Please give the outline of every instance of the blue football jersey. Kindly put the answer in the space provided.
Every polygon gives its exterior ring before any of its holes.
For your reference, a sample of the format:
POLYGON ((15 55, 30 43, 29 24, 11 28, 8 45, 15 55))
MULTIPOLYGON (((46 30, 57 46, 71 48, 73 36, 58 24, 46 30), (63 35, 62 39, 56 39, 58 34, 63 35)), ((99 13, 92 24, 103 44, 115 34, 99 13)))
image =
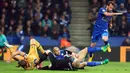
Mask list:
POLYGON ((108 23, 112 17, 113 16, 108 16, 104 15, 104 12, 107 12, 107 9, 104 7, 103 7, 99 9, 98 15, 96 20, 95 25, 99 30, 103 30, 101 29, 105 30, 103 29, 108 29, 108 23))

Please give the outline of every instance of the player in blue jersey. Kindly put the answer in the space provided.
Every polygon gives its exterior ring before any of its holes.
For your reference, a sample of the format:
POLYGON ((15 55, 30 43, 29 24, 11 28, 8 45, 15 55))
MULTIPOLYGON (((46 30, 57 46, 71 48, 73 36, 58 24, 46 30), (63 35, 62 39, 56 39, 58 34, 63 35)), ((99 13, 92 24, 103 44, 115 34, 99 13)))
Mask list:
POLYGON ((85 52, 86 54, 90 52, 91 52, 95 53, 93 52, 97 52, 101 51, 105 52, 109 49, 101 47, 96 47, 92 49, 90 48, 85 47, 84 49, 83 49, 77 54, 67 50, 61 50, 57 47, 54 47, 53 49, 53 53, 54 53, 56 58, 59 60, 64 59, 64 57, 70 57, 70 58, 72 62, 72 66, 76 68, 84 68, 86 66, 90 66, 91 67, 101 65, 107 64, 109 61, 107 58, 106 60, 99 62, 93 62, 95 61, 91 62, 88 62, 83 60, 85 57, 85 52), (84 53, 84 57, 82 54, 80 53, 84 53))
MULTIPOLYGON (((112 16, 118 15, 122 15, 124 13, 115 13, 111 11, 113 10, 115 5, 114 2, 110 1, 109 1, 106 6, 107 7, 104 7, 100 8, 98 14, 94 27, 93 33, 92 34, 90 47, 95 47, 96 45, 97 40, 100 38, 102 38, 103 42, 104 41, 106 48, 108 48, 108 52, 111 52, 110 44, 108 42, 108 35, 109 37, 108 30, 108 26, 110 19, 111 21, 112 16)), ((92 55, 94 54, 90 53, 90 57, 92 58, 92 55)), ((90 61, 92 60, 91 58, 90 61)))
POLYGON ((57 47, 54 47, 53 50, 53 52, 52 52, 49 50, 46 51, 46 53, 49 57, 51 64, 49 66, 41 67, 43 68, 39 68, 37 69, 44 70, 67 70, 65 69, 70 70, 82 69, 86 66, 94 67, 95 66, 104 65, 108 63, 110 61, 107 59, 103 61, 97 62, 92 61, 94 62, 88 62, 84 60, 83 60, 87 54, 87 53, 91 52, 95 53, 94 52, 102 51, 105 52, 109 49, 101 47, 96 47, 93 49, 85 47, 84 49, 83 49, 77 54, 73 52, 66 50, 61 50, 57 47))

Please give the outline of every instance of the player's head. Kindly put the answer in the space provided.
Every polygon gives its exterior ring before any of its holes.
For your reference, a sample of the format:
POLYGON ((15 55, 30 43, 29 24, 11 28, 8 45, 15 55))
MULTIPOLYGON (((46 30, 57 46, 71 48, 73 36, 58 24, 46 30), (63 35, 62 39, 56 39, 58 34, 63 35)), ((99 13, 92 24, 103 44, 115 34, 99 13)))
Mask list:
POLYGON ((53 53, 56 55, 60 55, 60 49, 58 47, 54 47, 53 49, 53 53))
POLYGON ((18 63, 18 67, 21 67, 25 69, 27 66, 27 62, 24 60, 20 60, 18 63))
POLYGON ((107 4, 107 9, 108 11, 112 11, 114 9, 115 5, 115 3, 111 1, 110 0, 107 4))

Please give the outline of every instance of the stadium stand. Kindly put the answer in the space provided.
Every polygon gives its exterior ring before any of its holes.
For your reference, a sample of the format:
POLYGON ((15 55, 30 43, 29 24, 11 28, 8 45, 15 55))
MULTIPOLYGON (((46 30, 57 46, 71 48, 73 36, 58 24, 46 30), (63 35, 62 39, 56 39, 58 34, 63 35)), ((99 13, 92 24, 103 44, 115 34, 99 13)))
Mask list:
POLYGON ((11 39, 13 38, 13 42, 14 40, 16 45, 17 44, 21 44, 21 40, 25 39, 24 38, 24 36, 39 36, 45 38, 50 38, 54 40, 58 40, 60 38, 64 36, 65 37, 69 39, 70 37, 68 27, 69 29, 69 25, 71 22, 71 11, 70 7, 69 0, 0 0, 0 25, 2 28, 3 33, 11 39), (18 41, 16 43, 15 39, 16 40, 18 41))

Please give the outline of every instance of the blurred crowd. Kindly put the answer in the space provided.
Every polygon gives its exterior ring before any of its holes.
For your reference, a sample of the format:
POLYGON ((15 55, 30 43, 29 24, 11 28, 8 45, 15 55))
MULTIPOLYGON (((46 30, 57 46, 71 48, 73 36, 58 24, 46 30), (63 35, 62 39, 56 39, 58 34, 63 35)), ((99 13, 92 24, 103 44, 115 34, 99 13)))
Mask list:
POLYGON ((5 35, 10 36, 22 36, 20 35, 27 36, 34 36, 51 37, 53 39, 58 39, 60 37, 65 37, 69 39, 70 38, 68 29, 71 21, 71 13, 70 4, 69 0, 0 0, 0 27, 2 27, 2 31, 5 35))
POLYGON ((109 32, 110 36, 127 36, 130 31, 130 0, 88 0, 89 2, 89 12, 88 16, 91 26, 90 28, 92 32, 93 28, 93 26, 95 22, 98 12, 99 8, 101 7, 105 7, 108 1, 112 1, 115 2, 115 6, 116 5, 113 11, 114 12, 121 12, 125 14, 118 16, 113 16, 112 20, 113 21, 109 22, 109 32))

